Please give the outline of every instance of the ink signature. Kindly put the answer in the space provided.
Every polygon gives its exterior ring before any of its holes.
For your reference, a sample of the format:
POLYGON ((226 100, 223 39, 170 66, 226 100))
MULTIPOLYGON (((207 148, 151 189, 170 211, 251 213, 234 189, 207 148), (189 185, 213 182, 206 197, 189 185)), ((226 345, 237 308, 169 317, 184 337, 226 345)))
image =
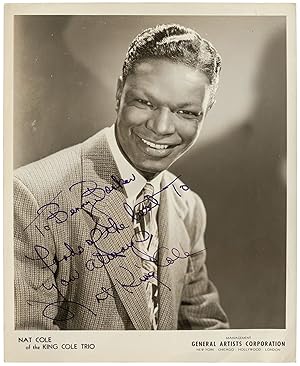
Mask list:
MULTIPOLYGON (((147 241, 151 242, 153 235, 147 231, 143 231, 143 239, 137 232, 132 236, 130 241, 113 251, 104 250, 102 243, 109 235, 120 234, 128 227, 97 207, 98 202, 102 201, 115 191, 119 190, 136 179, 133 173, 130 178, 124 179, 111 175, 112 185, 100 186, 97 182, 84 180, 72 184, 69 188, 70 192, 77 188, 80 192, 82 203, 80 207, 74 207, 68 210, 62 209, 57 201, 58 197, 62 195, 62 190, 49 202, 38 208, 37 215, 24 230, 33 224, 42 213, 46 214, 47 225, 42 228, 50 231, 49 223, 59 225, 64 223, 81 210, 93 218, 95 224, 84 243, 73 245, 64 241, 65 252, 59 257, 51 257, 50 251, 41 244, 34 245, 34 256, 25 258, 34 261, 41 261, 44 269, 50 270, 56 281, 49 287, 44 282, 41 286, 47 291, 55 290, 62 299, 50 303, 39 301, 27 300, 29 304, 36 303, 45 304, 42 314, 47 318, 57 321, 64 321, 72 319, 75 315, 75 311, 70 311, 68 305, 72 304, 82 308, 96 316, 95 312, 83 304, 71 301, 64 297, 57 285, 66 286, 75 283, 80 279, 81 274, 75 269, 67 278, 58 278, 57 273, 59 265, 72 260, 72 258, 79 257, 86 253, 88 248, 92 247, 94 251, 84 258, 85 270, 92 271, 106 267, 117 258, 127 259, 129 252, 145 261, 154 262, 157 267, 169 267, 179 260, 183 260, 198 253, 190 253, 174 247, 170 249, 162 246, 151 256, 141 249, 141 242, 147 241), (61 320, 56 317, 59 310, 65 314, 61 320), (159 262, 156 258, 160 258, 159 262)), ((142 276, 138 278, 124 265, 120 265, 123 274, 122 278, 114 278, 114 282, 110 288, 102 287, 100 292, 94 296, 98 303, 105 300, 110 296, 114 296, 113 289, 119 287, 132 295, 134 289, 149 281, 154 279, 171 291, 167 284, 162 283, 155 272, 143 270, 142 276)), ((176 187, 175 182, 179 176, 151 196, 146 197, 143 210, 139 209, 140 202, 132 207, 128 203, 123 203, 123 208, 133 221, 137 222, 152 209, 160 205, 159 194, 171 186, 177 195, 181 197, 183 192, 188 191, 189 187, 183 184, 176 187)), ((36 229, 44 236, 42 229, 35 224, 36 229)))
MULTIPOLYGON (((128 293, 133 294, 132 289, 136 288, 147 282, 153 280, 151 279, 156 279, 158 283, 165 287, 171 292, 171 288, 158 279, 156 272, 152 271, 144 272, 141 277, 135 279, 134 273, 127 268, 123 266, 118 266, 124 270, 124 277, 129 276, 128 281, 123 280, 125 279, 120 280, 116 278, 115 279, 117 283, 108 288, 102 287, 100 292, 94 296, 98 303, 105 300, 109 297, 115 297, 112 290, 118 286, 122 288, 128 292, 128 293)), ((142 267, 137 267, 140 268, 142 267)))
MULTIPOLYGON (((47 222, 57 224, 57 225, 65 223, 72 216, 82 210, 93 218, 94 211, 98 211, 96 206, 98 202, 102 201, 104 198, 113 192, 123 188, 126 185, 136 180, 134 173, 127 179, 120 178, 114 175, 111 175, 112 184, 103 187, 98 185, 98 183, 94 181, 89 181, 85 180, 74 183, 67 189, 71 192, 76 187, 78 188, 82 199, 90 196, 90 200, 83 201, 80 207, 75 207, 68 210, 65 210, 61 208, 59 203, 56 202, 57 198, 62 195, 63 191, 61 191, 49 202, 39 207, 34 218, 23 230, 27 230, 39 217, 42 213, 46 213, 46 218, 47 222), (86 209, 90 207, 90 210, 86 209)), ((45 225, 42 229, 35 224, 35 228, 44 236, 43 228, 48 231, 50 230, 49 225, 45 225)))
POLYGON ((33 303, 44 304, 46 305, 42 311, 42 315, 47 318, 51 320, 55 320, 57 322, 64 322, 71 319, 75 317, 75 313, 69 309, 69 304, 73 304, 77 306, 90 312, 94 316, 98 316, 95 312, 85 305, 74 301, 67 300, 65 296, 62 294, 57 285, 52 283, 48 288, 44 282, 41 286, 48 291, 51 291, 52 289, 56 290, 56 295, 59 294, 62 298, 62 300, 57 300, 50 303, 45 301, 33 300, 27 300, 28 305, 33 305, 33 303), (58 316, 60 309, 63 313, 61 320, 58 316))
POLYGON ((74 187, 78 188, 81 193, 81 199, 83 200, 89 197, 89 200, 83 201, 80 207, 71 208, 70 212, 71 216, 75 214, 82 209, 84 209, 87 213, 93 217, 94 210, 98 212, 96 205, 100 202, 104 200, 107 196, 113 192, 123 188, 124 186, 129 184, 137 179, 133 173, 129 179, 123 179, 118 177, 114 175, 111 175, 111 179, 114 183, 110 185, 102 187, 98 186, 97 182, 90 180, 91 181, 86 180, 80 181, 73 184, 69 187, 70 193, 74 188, 74 187), (86 211, 86 206, 90 206, 90 210, 86 211))
POLYGON ((180 185, 180 189, 179 191, 174 182, 179 179, 180 176, 178 176, 158 191, 153 193, 153 195, 147 195, 143 200, 136 203, 133 208, 126 202, 123 203, 123 206, 126 212, 131 218, 133 222, 140 222, 143 216, 147 215, 149 212, 160 204, 159 202, 155 197, 165 190, 172 186, 176 194, 180 197, 182 197, 180 190, 185 191, 189 191, 189 187, 187 185, 183 184, 180 185))
MULTIPOLYGON (((109 297, 115 297, 113 290, 118 286, 130 294, 134 293, 134 289, 155 278, 159 284, 165 287, 170 291, 172 290, 168 285, 162 282, 154 271, 145 271, 142 267, 136 266, 144 271, 141 277, 136 278, 133 272, 127 267, 121 265, 119 266, 123 271, 122 279, 118 278, 114 278, 115 282, 111 287, 101 287, 101 292, 97 293, 95 296, 97 303, 104 301, 109 297)), ((74 304, 88 311, 96 317, 96 313, 85 305, 78 302, 67 300, 59 289, 57 285, 52 283, 49 287, 43 282, 42 287, 48 291, 55 290, 63 299, 49 303, 42 301, 31 300, 26 301, 30 304, 35 303, 45 304, 42 314, 47 318, 59 322, 72 319, 76 314, 68 308, 68 304, 74 304), (50 311, 54 309, 58 311, 63 309, 65 316, 61 319, 58 318, 54 310, 53 316, 50 311)), ((174 264, 178 259, 186 259, 205 250, 205 249, 195 253, 190 254, 189 252, 180 253, 178 249, 174 247, 171 251, 173 257, 169 256, 165 258, 165 263, 159 263, 152 257, 140 251, 143 256, 137 255, 145 260, 151 261, 156 263, 158 267, 167 267, 174 264)), ((79 272, 75 270, 74 274, 70 276, 69 280, 61 279, 60 283, 65 286, 66 286, 80 278, 79 272)), ((112 253, 106 253, 107 256, 111 255, 110 261, 117 257, 112 253)), ((160 249, 163 249, 168 251, 169 249, 165 247, 160 249)), ((42 260, 48 257, 44 256, 42 260)))

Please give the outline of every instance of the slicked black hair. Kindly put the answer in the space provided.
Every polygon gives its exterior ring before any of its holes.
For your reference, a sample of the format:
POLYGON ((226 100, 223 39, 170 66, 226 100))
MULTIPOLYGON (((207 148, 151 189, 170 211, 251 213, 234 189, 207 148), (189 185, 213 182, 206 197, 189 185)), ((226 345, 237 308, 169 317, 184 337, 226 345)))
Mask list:
POLYGON ((181 63, 194 68, 205 73, 209 80, 210 84, 210 97, 209 106, 211 107, 215 100, 215 96, 218 86, 220 70, 221 70, 221 57, 211 43, 203 38, 195 31, 189 28, 176 24, 162 24, 145 30, 135 37, 128 49, 123 66, 122 72, 123 82, 125 83, 127 76, 133 72, 136 65, 147 59, 160 58, 164 58, 175 63, 181 63))

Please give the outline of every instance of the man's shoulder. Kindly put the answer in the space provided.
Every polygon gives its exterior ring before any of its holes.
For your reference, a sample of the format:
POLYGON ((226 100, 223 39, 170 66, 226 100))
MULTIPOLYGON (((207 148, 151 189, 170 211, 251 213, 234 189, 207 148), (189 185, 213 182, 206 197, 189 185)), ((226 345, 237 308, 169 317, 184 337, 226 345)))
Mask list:
POLYGON ((41 159, 21 167, 14 171, 14 177, 27 185, 32 185, 41 184, 46 185, 50 183, 58 182, 68 179, 69 175, 76 175, 80 164, 81 148, 81 143, 61 150, 41 159))
POLYGON ((23 183, 30 191, 35 192, 40 190, 44 191, 56 189, 61 186, 74 183, 82 178, 82 161, 84 152, 90 150, 95 145, 97 140, 101 140, 104 135, 103 130, 100 131, 83 142, 61 150, 41 159, 21 167, 14 171, 14 179, 23 183))

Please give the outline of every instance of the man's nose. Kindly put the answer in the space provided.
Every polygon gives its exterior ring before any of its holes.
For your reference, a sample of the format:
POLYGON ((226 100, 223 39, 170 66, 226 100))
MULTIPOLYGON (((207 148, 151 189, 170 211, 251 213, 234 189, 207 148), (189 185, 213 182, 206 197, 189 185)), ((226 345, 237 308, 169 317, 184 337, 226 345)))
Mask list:
POLYGON ((155 134, 160 135, 167 135, 171 134, 175 132, 174 118, 173 113, 166 107, 162 107, 164 108, 159 108, 154 111, 153 110, 152 116, 148 119, 147 124, 147 128, 153 131, 155 134))

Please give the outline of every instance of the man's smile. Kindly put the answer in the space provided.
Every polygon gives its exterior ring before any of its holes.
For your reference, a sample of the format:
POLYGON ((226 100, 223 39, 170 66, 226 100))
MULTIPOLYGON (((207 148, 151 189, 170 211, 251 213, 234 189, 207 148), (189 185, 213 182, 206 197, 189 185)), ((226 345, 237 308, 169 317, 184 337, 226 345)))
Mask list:
POLYGON ((163 158, 169 155, 173 150, 173 149, 176 145, 165 144, 155 143, 136 134, 132 134, 135 136, 136 142, 142 152, 146 153, 145 154, 154 158, 163 158))
POLYGON ((149 146, 155 149, 161 150, 162 149, 166 149, 170 146, 169 145, 163 144, 159 144, 151 142, 145 139, 141 138, 144 143, 149 146))

